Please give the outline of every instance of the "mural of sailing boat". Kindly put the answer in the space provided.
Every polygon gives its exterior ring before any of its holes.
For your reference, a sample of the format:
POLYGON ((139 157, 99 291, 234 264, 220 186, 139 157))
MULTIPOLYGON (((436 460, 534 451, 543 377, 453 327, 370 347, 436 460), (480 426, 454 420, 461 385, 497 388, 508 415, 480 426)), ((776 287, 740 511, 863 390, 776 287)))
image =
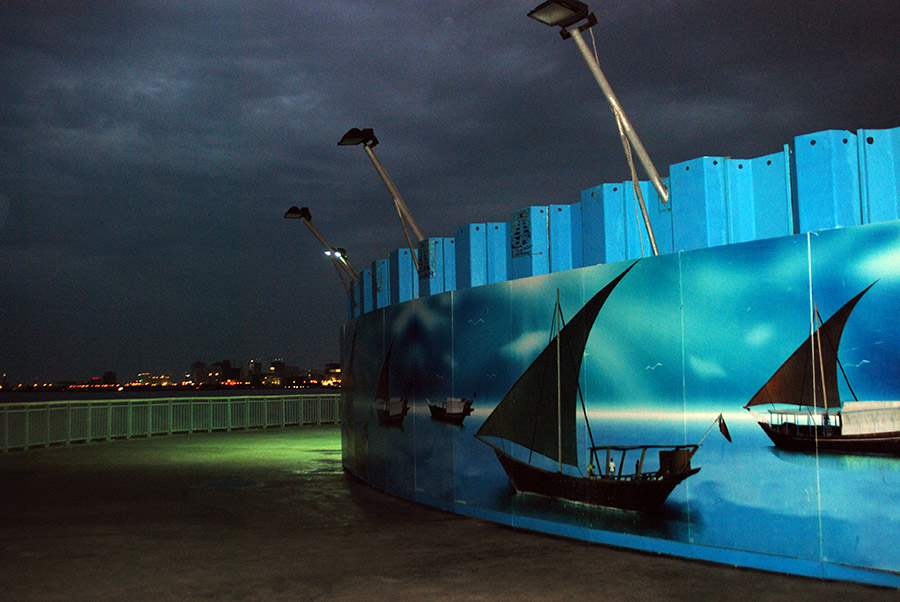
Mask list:
POLYGON ((492 447, 499 461, 517 492, 533 493, 593 505, 633 511, 652 511, 662 505, 675 487, 701 469, 691 467, 691 459, 700 445, 671 445, 595 446, 585 410, 584 416, 591 439, 590 460, 586 476, 569 474, 579 470, 576 429, 576 398, 580 392, 578 383, 584 352, 590 332, 602 307, 613 290, 635 263, 600 290, 567 324, 562 325, 561 309, 557 297, 550 342, 512 387, 482 425, 475 437, 492 447), (517 458, 491 441, 490 437, 513 443, 557 462, 557 471, 546 470, 517 458), (659 470, 644 471, 644 465, 649 449, 659 453, 659 470), (629 467, 637 455, 634 473, 626 472, 626 455, 630 456, 629 467), (575 468, 564 472, 563 465, 575 468), (598 473, 593 467, 603 467, 598 473))
POLYGON ((473 410, 473 400, 466 398, 448 397, 443 401, 433 402, 429 399, 427 402, 433 420, 461 426, 466 416, 470 415, 473 410))
POLYGON ((791 451, 809 451, 822 450, 834 452, 900 454, 900 401, 858 401, 837 356, 843 330, 854 308, 873 283, 847 302, 823 324, 816 309, 815 316, 820 324, 750 400, 744 407, 749 411, 752 406, 771 404, 777 408, 770 409, 768 418, 756 415, 757 422, 777 447, 791 451), (842 402, 839 395, 838 376, 839 367, 855 400, 842 402), (795 405, 799 409, 777 409, 795 405))
POLYGON ((375 407, 381 426, 402 426, 403 421, 409 410, 408 399, 400 397, 390 397, 390 367, 393 344, 392 340, 385 356, 376 390, 376 400, 375 407))

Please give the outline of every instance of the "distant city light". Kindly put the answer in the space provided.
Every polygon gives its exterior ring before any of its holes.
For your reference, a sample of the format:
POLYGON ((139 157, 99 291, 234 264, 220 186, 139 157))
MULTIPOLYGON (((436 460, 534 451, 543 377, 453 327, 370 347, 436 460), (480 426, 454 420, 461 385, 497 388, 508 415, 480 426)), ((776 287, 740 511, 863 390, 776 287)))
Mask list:
POLYGON ((119 382, 114 371, 105 372, 102 377, 90 377, 82 381, 63 381, 43 382, 37 378, 29 383, 11 383, 5 373, 0 380, 0 391, 57 391, 76 390, 80 391, 109 390, 124 392, 131 390, 191 388, 296 388, 341 387, 341 371, 339 363, 327 363, 323 369, 303 369, 288 364, 282 359, 274 359, 266 372, 260 360, 251 360, 245 363, 234 365, 228 360, 208 365, 202 362, 193 363, 191 371, 178 378, 168 374, 156 374, 149 372, 140 372, 131 382, 119 382))

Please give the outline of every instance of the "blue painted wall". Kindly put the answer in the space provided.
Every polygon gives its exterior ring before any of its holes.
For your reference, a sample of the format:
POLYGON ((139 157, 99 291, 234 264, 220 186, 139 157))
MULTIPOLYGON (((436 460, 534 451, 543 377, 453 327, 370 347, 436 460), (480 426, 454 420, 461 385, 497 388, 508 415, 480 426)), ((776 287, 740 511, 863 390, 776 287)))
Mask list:
MULTIPOLYGON (((839 356, 856 395, 863 400, 900 400, 900 337, 896 336, 900 290, 900 220, 693 250, 639 260, 610 296, 590 333, 581 374, 583 396, 597 444, 694 444, 721 412, 734 439, 731 444, 713 430, 693 460, 702 470, 677 487, 659 512, 650 516, 593 508, 515 492, 491 449, 472 435, 547 343, 557 290, 566 319, 575 314, 592 295, 631 265, 631 260, 437 294, 382 308, 344 324, 342 342, 345 383, 342 416, 344 466, 359 477, 391 493, 451 511, 515 526, 632 548, 824 578, 849 579, 900 587, 900 531, 894 507, 900 491, 900 459, 892 457, 794 453, 777 450, 743 406, 809 335, 810 297, 825 319, 868 285, 875 283, 851 313, 840 344, 839 356), (407 398, 411 409, 401 428, 380 425, 373 410, 375 391, 388 346, 393 349, 388 371, 391 396, 407 398), (432 420, 427 404, 450 396, 474 398, 475 412, 459 427, 432 420)), ((584 426, 579 429, 579 448, 584 452, 589 440, 584 426)), ((847 384, 841 384, 841 397, 853 399, 847 384)))

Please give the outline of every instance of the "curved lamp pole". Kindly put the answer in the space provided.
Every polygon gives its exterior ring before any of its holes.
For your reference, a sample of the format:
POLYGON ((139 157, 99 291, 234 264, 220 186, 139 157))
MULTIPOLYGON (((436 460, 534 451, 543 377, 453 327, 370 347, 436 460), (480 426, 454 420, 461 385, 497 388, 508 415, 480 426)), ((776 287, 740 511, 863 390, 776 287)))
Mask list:
MULTIPOLYGON (((541 4, 526 15, 547 25, 560 27, 560 34, 563 39, 572 38, 587 63, 590 70, 615 114, 619 120, 625 135, 631 144, 663 203, 668 203, 669 193, 659 174, 594 56, 590 51, 581 33, 597 23, 596 17, 589 9, 587 5, 577 0, 551 0, 541 4), (572 27, 582 21, 581 25, 572 27)), ((654 256, 659 254, 645 204, 639 196, 642 213, 654 256)))
POLYGON ((423 241, 425 237, 399 192, 396 186, 375 153, 374 148, 379 142, 372 128, 361 129, 353 128, 346 132, 338 143, 339 146, 362 145, 366 153, 391 195, 396 209, 411 253, 412 259, 418 272, 419 266, 415 246, 410 236, 409 229, 416 238, 417 243, 423 241))
POLYGON ((324 253, 331 258, 344 287, 348 294, 351 294, 350 288, 344 278, 342 271, 353 281, 359 281, 359 277, 348 261, 346 250, 340 248, 334 247, 327 242, 318 230, 311 222, 311 213, 307 207, 299 208, 292 206, 283 216, 287 219, 302 219, 309 230, 322 245, 325 249, 324 253))

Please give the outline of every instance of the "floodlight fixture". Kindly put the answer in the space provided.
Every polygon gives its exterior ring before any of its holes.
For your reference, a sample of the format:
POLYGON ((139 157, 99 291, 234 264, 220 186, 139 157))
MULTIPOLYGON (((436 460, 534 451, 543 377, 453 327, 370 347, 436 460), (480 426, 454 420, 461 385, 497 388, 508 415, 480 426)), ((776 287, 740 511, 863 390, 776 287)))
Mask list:
POLYGON ((284 214, 284 218, 289 219, 304 219, 311 222, 311 213, 307 207, 300 208, 293 206, 284 214))
POLYGON ((399 191, 375 153, 374 148, 379 142, 372 128, 352 128, 346 132, 337 144, 342 146, 361 145, 390 193, 397 212, 417 271, 419 267, 417 259, 416 245, 426 239, 402 197, 399 191), (412 240, 409 229, 416 238, 416 243, 412 240))
POLYGON ((344 146, 361 144, 372 148, 378 144, 378 140, 372 128, 358 129, 360 128, 351 128, 348 132, 347 131, 338 143, 338 145, 344 146))
MULTIPOLYGON (((621 132, 633 148, 663 204, 668 202, 669 192, 600 67, 597 59, 591 52, 581 33, 597 23, 596 17, 589 10, 586 4, 576 0, 551 0, 541 4, 531 11, 528 16, 549 26, 560 26, 563 39, 572 38, 582 55, 617 119, 621 132), (582 25, 574 26, 583 20, 582 25)), ((646 207, 641 197, 637 194, 653 254, 658 256, 658 250, 646 207)))
POLYGON ((284 215, 284 219, 302 219, 304 223, 310 231, 321 244, 324 248, 324 254, 331 258, 345 287, 349 294, 349 288, 344 280, 342 269, 352 280, 359 281, 359 276, 348 262, 346 249, 334 247, 328 243, 318 230, 312 223, 311 213, 308 207, 297 208, 295 205, 288 209, 284 215))
POLYGON ((597 23, 596 17, 589 9, 587 5, 577 0, 552 0, 543 3, 528 13, 528 17, 532 18, 549 26, 560 26, 560 35, 567 40, 571 35, 568 29, 577 23, 586 21, 577 28, 579 32, 589 28, 597 23))

